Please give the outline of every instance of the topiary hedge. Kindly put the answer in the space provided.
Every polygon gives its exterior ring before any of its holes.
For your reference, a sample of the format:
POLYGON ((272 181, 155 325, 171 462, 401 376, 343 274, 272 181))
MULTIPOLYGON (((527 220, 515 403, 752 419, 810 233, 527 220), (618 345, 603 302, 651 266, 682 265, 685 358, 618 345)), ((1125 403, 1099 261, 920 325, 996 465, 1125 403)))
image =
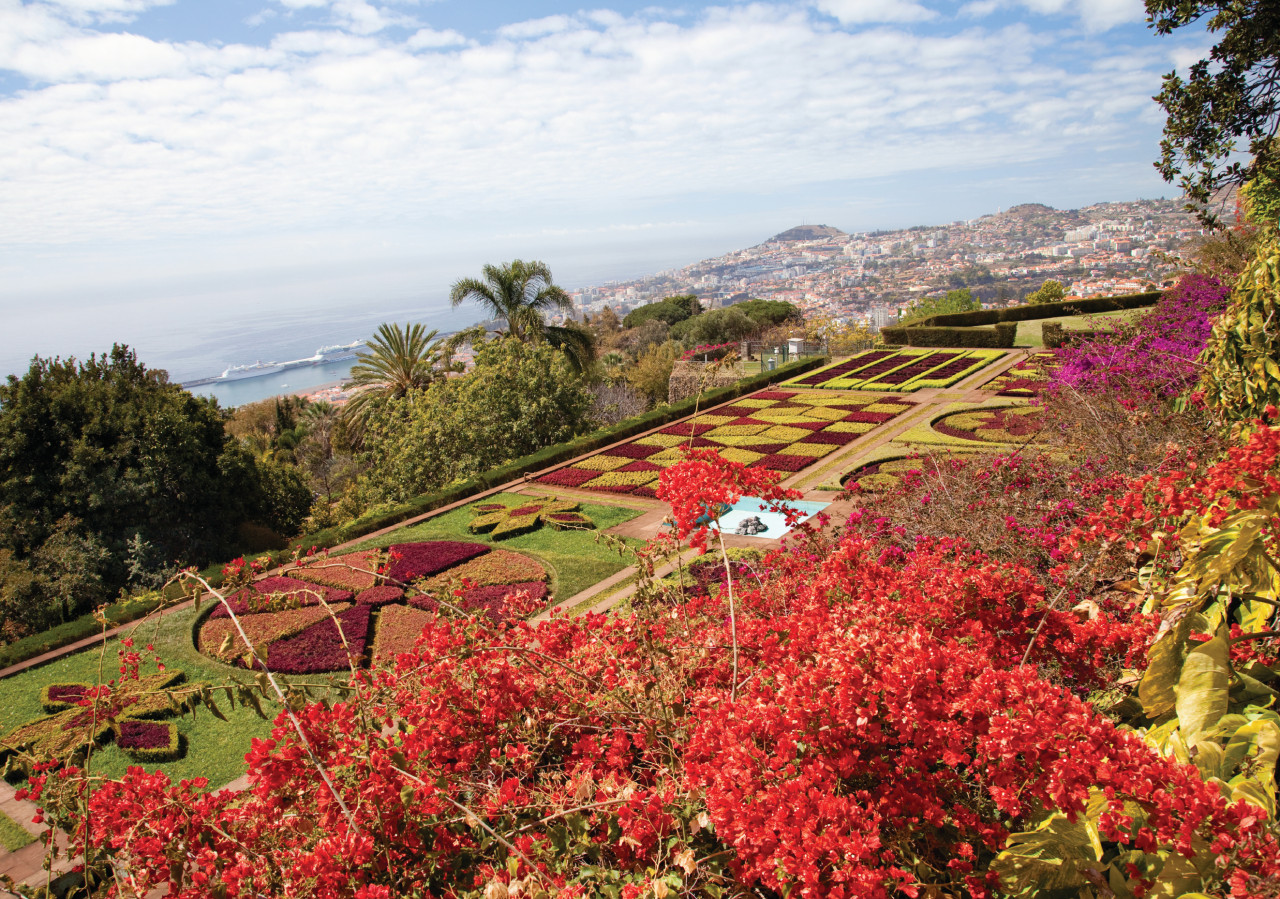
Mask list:
POLYGON ((970 327, 943 327, 921 326, 891 327, 881 329, 881 334, 886 343, 903 344, 920 347, 1008 348, 1013 346, 1017 329, 1016 323, 1001 323, 992 328, 970 327))
POLYGON ((1073 299, 1035 305, 1025 305, 1004 309, 979 310, 933 316, 913 324, 913 327, 969 327, 993 325, 1004 322, 1016 322, 1085 314, 1092 314, 1151 306, 1159 300, 1161 295, 1158 290, 1136 294, 1085 299, 1073 299))

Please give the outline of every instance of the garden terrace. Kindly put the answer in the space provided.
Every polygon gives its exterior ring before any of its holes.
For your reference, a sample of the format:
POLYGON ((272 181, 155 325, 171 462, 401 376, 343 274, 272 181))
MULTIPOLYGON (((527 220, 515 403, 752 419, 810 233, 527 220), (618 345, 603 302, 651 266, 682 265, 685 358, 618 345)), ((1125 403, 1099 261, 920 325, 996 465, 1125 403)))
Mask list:
POLYGON ((920 348, 904 348, 895 351, 879 350, 868 351, 790 382, 783 386, 801 386, 837 390, 858 390, 888 392, 912 392, 923 389, 949 387, 1004 356, 1001 350, 935 350, 920 348))
POLYGON ((890 397, 840 396, 827 393, 788 391, 763 391, 617 447, 611 448, 540 477, 539 482, 545 485, 653 497, 660 472, 683 458, 683 448, 713 447, 726 460, 783 473, 797 472, 916 406, 910 401, 890 397))

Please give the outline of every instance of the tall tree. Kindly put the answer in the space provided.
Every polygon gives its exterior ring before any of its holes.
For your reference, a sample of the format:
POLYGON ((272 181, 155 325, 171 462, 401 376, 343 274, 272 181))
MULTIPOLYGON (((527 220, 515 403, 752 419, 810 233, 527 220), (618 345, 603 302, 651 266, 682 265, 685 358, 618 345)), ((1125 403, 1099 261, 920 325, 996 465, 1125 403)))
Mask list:
POLYGON ((1280 4, 1273 0, 1145 0, 1149 25, 1161 36, 1203 20, 1209 32, 1219 36, 1208 57, 1192 64, 1186 81, 1175 71, 1168 74, 1156 99, 1168 114, 1157 168, 1167 182, 1177 181, 1191 202, 1200 208, 1202 219, 1212 224, 1218 219, 1210 204, 1219 190, 1228 185, 1239 186, 1262 175, 1273 178, 1280 169, 1280 144, 1275 140, 1280 122, 1280 4), (1247 149, 1251 158, 1247 162, 1236 155, 1247 149))
POLYGON ((444 375, 449 366, 447 341, 437 338, 437 330, 426 332, 422 324, 412 324, 406 328, 396 324, 382 323, 373 338, 366 342, 367 349, 357 353, 357 361, 350 371, 353 386, 365 388, 355 395, 346 408, 346 416, 357 421, 366 418, 369 408, 388 399, 405 397, 411 391, 424 389, 444 375))
POLYGON ((450 296, 454 308, 468 301, 478 304, 492 317, 505 319, 510 334, 518 339, 536 343, 544 341, 564 352, 574 369, 580 373, 586 370, 595 357, 595 344, 592 334, 583 328, 554 326, 546 323, 547 314, 557 310, 568 311, 572 309, 572 299, 564 289, 554 284, 552 274, 544 262, 516 260, 509 263, 483 266, 483 279, 463 278, 453 284, 450 296))

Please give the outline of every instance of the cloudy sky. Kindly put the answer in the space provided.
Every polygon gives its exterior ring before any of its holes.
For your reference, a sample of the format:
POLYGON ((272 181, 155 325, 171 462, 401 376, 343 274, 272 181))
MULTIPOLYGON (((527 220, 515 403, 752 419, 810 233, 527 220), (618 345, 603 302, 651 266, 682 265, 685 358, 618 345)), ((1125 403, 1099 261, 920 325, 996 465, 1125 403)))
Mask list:
POLYGON ((1157 38, 1144 25, 1141 0, 832 0, 650 4, 618 0, 596 8, 543 0, 0 0, 0 315, 0 374, 34 353, 83 353, 86 342, 131 341, 204 326, 214 314, 233 317, 305 304, 442 304, 448 283, 488 262, 522 255, 544 258, 568 287, 656 269, 755 243, 802 221, 850 230, 944 222, 1031 200, 1066 208, 1099 201, 1175 195, 1153 171, 1163 117, 1151 99, 1163 74, 1201 57, 1210 42, 1203 33, 1157 38))

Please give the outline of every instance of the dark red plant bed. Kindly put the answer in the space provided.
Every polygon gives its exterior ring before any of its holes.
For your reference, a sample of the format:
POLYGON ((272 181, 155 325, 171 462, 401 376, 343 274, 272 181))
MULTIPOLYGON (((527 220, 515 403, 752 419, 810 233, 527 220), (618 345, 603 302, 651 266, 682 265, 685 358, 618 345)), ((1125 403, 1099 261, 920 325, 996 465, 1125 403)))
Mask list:
POLYGON ((842 446, 853 441, 862 435, 852 433, 836 432, 820 432, 812 435, 799 442, 802 444, 821 444, 842 446))
POLYGON ((803 469, 817 461, 815 457, 774 454, 763 457, 752 463, 750 467, 759 468, 765 468, 776 471, 795 472, 803 469))
POLYGON ((389 580, 405 583, 420 577, 430 576, 489 551, 489 547, 483 544, 458 541, 433 541, 391 545, 388 550, 393 560, 385 575, 389 580))
POLYGON ((634 472, 657 471, 663 470, 662 466, 643 460, 637 460, 626 465, 616 470, 620 472, 634 472))
MULTIPOLYGON (((529 596, 533 600, 545 600, 549 594, 547 586, 544 582, 527 582, 515 584, 475 587, 463 591, 462 595, 446 600, 465 612, 481 612, 493 621, 500 621, 510 617, 507 598, 518 593, 529 596)), ((409 604, 421 610, 435 612, 439 607, 439 603, 431 596, 420 596, 410 599, 409 604)))
POLYGON ((375 607, 379 607, 390 604, 402 602, 404 594, 402 589, 392 586, 380 586, 367 589, 356 596, 356 603, 375 607))
POLYGON ((694 436, 699 436, 713 429, 718 425, 694 421, 696 422, 681 422, 662 429, 660 433, 668 435, 685 437, 694 436))
POLYGON ((663 447, 643 445, 636 443, 629 443, 604 451, 608 455, 641 460, 662 451, 663 447))
POLYGON ((138 720, 125 720, 120 722, 117 743, 122 749, 155 749, 168 746, 170 724, 138 720))
MULTIPOLYGON (((578 487, 599 475, 599 471, 574 468, 563 468, 538 478, 540 482, 558 486, 573 487, 578 487)), ((655 452, 662 448, 654 447, 655 452)), ((617 455, 626 455, 621 452, 617 455)))
MULTIPOLYGON (((313 674, 340 670, 348 666, 348 653, 344 646, 336 624, 332 619, 326 619, 313 625, 295 636, 276 641, 270 645, 266 666, 272 671, 289 674, 313 674)), ((363 656, 368 640, 372 606, 360 603, 337 614, 351 654, 358 660, 363 656)))
POLYGON ((796 392, 778 391, 763 391, 752 395, 749 399, 758 400, 783 401, 788 400, 796 396, 796 392))
POLYGON ((851 413, 844 417, 843 421, 861 423, 880 424, 895 418, 895 413, 878 413, 859 411, 851 413))

